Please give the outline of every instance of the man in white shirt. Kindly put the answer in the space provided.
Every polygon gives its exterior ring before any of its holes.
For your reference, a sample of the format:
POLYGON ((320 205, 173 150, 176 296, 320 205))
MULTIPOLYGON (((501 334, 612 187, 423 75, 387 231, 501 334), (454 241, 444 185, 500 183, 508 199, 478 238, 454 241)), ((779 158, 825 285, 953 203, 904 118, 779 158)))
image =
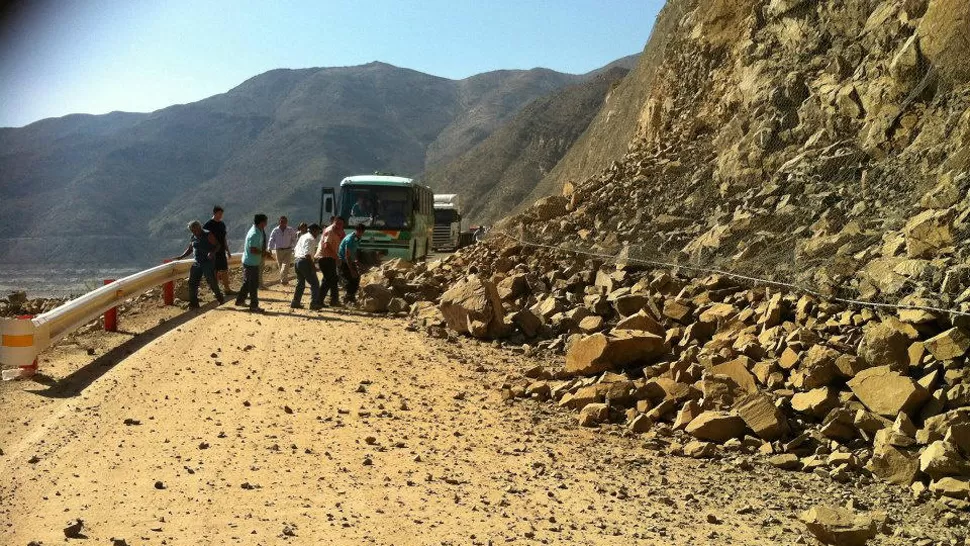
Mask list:
POLYGON ((280 281, 282 285, 288 285, 290 267, 292 266, 294 254, 293 249, 298 238, 296 230, 288 225, 288 220, 286 216, 281 216, 278 225, 274 227, 270 235, 268 247, 269 250, 275 252, 275 256, 280 268, 280 281))
POLYGON ((296 243, 294 253, 296 258, 295 267, 297 281, 291 307, 295 309, 303 308, 301 302, 305 286, 309 282, 311 293, 310 308, 315 310, 321 308, 319 292, 320 288, 313 257, 318 245, 318 238, 321 232, 319 224, 313 224, 308 227, 308 232, 302 235, 296 243))

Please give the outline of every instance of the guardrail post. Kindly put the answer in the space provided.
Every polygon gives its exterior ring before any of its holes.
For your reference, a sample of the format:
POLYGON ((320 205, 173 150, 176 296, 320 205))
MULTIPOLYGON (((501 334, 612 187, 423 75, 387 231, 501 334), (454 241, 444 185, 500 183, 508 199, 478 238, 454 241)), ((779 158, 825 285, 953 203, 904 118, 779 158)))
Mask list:
MULTIPOLYGON (((164 305, 169 306, 174 305, 174 281, 169 281, 163 285, 163 301, 164 305)), ((163 263, 171 263, 172 260, 166 259, 163 263)))
POLYGON ((35 356, 36 350, 35 327, 30 321, 34 315, 20 315, 6 322, 0 337, 0 362, 17 366, 2 370, 2 381, 32 377, 37 371, 38 361, 35 356), (24 362, 31 362, 29 365, 24 362))
MULTIPOLYGON (((117 309, 116 307, 106 310, 103 316, 104 331, 113 332, 117 332, 117 309)), ((104 286, 115 282, 115 279, 104 279, 104 286)))

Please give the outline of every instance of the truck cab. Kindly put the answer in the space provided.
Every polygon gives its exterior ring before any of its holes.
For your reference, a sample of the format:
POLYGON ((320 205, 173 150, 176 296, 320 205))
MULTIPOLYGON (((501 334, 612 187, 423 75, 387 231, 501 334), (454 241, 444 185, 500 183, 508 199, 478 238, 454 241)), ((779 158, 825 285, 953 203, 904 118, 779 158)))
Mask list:
POLYGON ((433 248, 437 250, 457 250, 461 247, 462 218, 458 195, 454 194, 434 194, 434 215, 433 248))

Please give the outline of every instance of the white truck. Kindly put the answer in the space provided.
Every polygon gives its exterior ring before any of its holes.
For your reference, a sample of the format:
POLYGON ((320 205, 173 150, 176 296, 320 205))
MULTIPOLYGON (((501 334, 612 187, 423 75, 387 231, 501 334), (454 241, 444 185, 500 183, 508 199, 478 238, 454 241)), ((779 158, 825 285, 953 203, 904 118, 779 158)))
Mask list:
POLYGON ((462 219, 458 194, 434 194, 434 215, 433 246, 434 250, 457 250, 461 247, 462 219))

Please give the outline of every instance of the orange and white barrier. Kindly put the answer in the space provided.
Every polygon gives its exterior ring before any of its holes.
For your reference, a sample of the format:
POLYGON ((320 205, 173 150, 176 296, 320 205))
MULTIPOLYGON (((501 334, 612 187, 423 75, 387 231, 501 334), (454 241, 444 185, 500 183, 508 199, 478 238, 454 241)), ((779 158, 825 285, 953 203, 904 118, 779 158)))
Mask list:
MULTIPOLYGON (((12 318, 0 319, 0 367, 4 368, 3 379, 28 376, 36 367, 35 361, 41 352, 68 334, 130 298, 135 297, 157 286, 186 277, 192 265, 192 259, 167 263, 139 272, 101 287, 47 312, 32 318, 12 318)), ((230 260, 230 265, 239 265, 242 257, 236 253, 230 260)))

